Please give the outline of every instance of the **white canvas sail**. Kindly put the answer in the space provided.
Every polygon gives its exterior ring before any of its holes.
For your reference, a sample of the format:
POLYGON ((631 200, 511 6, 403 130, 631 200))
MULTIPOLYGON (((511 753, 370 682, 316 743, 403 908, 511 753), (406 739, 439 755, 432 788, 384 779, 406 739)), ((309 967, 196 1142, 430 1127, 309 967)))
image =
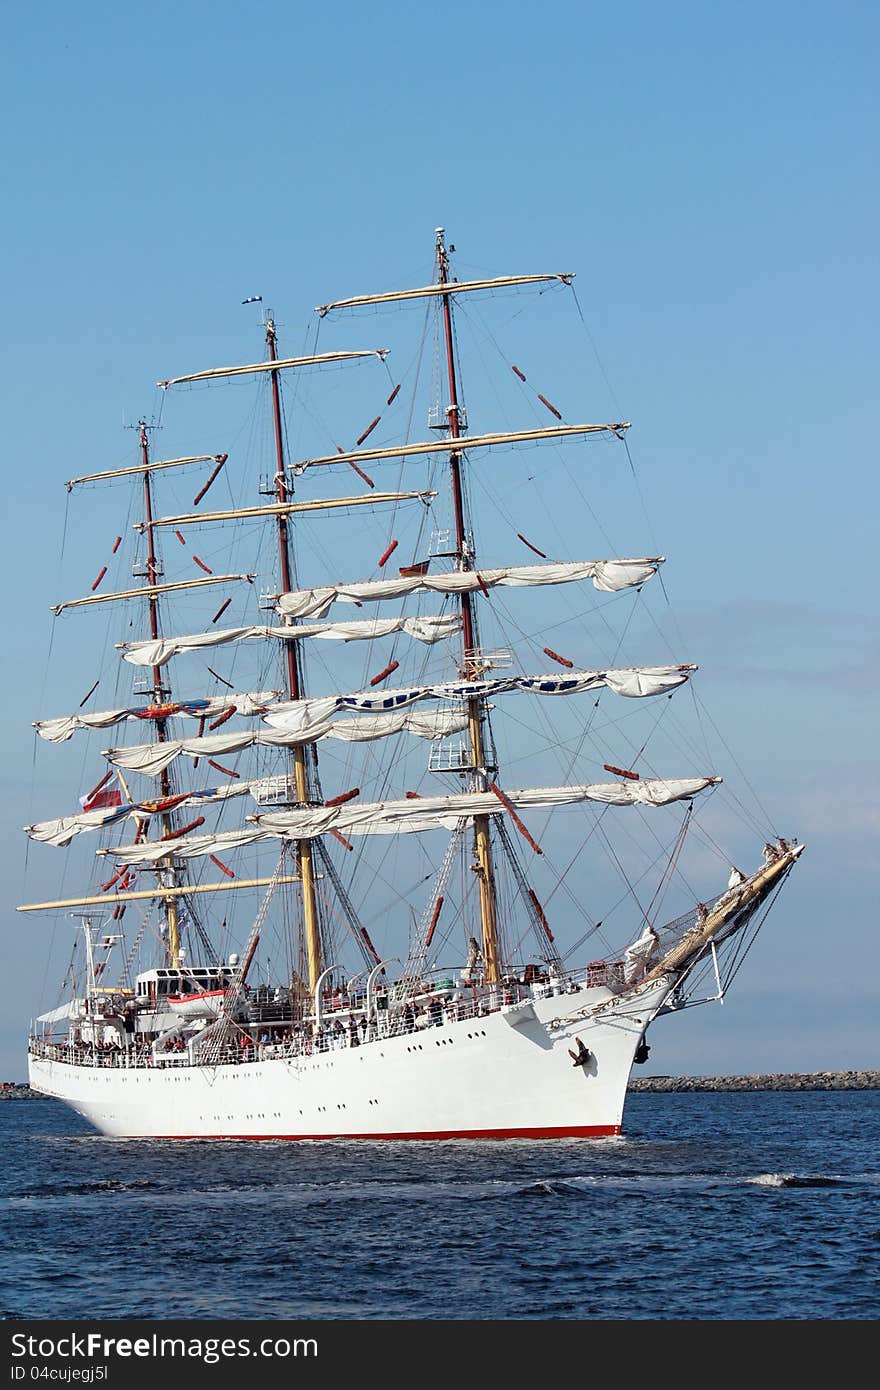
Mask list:
POLYGON ((126 707, 105 711, 58 717, 54 719, 35 721, 34 727, 41 738, 56 743, 67 741, 78 730, 100 730, 128 721, 176 717, 209 719, 230 711, 246 716, 253 716, 264 712, 270 703, 278 697, 279 691, 259 691, 170 703, 166 706, 126 707))
POLYGON ((245 641, 263 640, 296 641, 309 638, 346 642, 353 641, 369 641, 398 633, 402 633, 424 644, 433 644, 449 637, 461 629, 461 619, 456 615, 382 619, 370 619, 290 626, 255 625, 194 634, 128 642, 120 645, 124 661, 137 666, 162 666, 174 655, 245 641))
POLYGON ((287 618, 324 617, 334 602, 360 603, 402 598, 420 593, 461 594, 496 587, 518 587, 556 585, 591 580, 599 591, 614 592, 642 585, 655 575, 663 558, 656 558, 594 560, 492 568, 476 571, 457 571, 438 575, 411 576, 319 587, 280 594, 276 607, 280 615, 287 618))
MULTIPOLYGON (((394 835, 441 829, 454 830, 462 818, 505 815, 506 807, 492 792, 471 792, 451 795, 291 810, 254 816, 255 826, 214 834, 184 836, 174 841, 173 855, 187 860, 276 838, 308 840, 335 830, 347 836, 394 835)), ((696 778, 658 779, 513 790, 503 794, 515 810, 550 809, 590 802, 620 807, 658 807, 692 797, 721 780, 710 776, 696 778)), ((167 843, 152 842, 118 847, 108 852, 132 864, 153 864, 170 853, 167 843)))

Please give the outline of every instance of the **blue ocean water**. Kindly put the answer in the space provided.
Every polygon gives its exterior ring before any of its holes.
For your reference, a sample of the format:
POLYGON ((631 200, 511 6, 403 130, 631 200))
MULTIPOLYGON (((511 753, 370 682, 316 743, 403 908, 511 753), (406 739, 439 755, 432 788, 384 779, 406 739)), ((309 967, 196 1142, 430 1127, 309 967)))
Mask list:
POLYGON ((622 1139, 443 1143, 130 1141, 104 1139, 59 1103, 42 1100, 0 1103, 0 1309, 5 1318, 512 1319, 870 1319, 880 1312, 877 1275, 880 1261, 880 1094, 876 1092, 630 1094, 622 1139))

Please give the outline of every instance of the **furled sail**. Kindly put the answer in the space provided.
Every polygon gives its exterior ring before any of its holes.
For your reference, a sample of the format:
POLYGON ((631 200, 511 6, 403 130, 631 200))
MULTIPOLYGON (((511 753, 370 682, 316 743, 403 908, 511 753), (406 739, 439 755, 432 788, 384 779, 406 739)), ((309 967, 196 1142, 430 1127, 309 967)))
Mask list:
POLYGON ((186 590, 213 585, 242 581, 253 584, 256 574, 228 574, 226 575, 213 575, 196 579, 159 584, 152 584, 128 590, 103 594, 95 594, 53 605, 51 611, 57 616, 67 609, 100 603, 143 598, 152 598, 168 592, 186 590))
MULTIPOLYGON (((373 492, 336 498, 315 499, 310 501, 292 501, 268 503, 259 506, 173 515, 155 519, 151 522, 152 527, 215 523, 233 519, 250 519, 266 516, 289 516, 323 510, 343 510, 364 505, 379 506, 414 500, 418 500, 427 505, 438 495, 434 490, 397 492, 373 492)), ((137 523, 134 529, 142 533, 149 529, 148 522, 137 523)))
POLYGON ((544 274, 508 276, 472 281, 454 281, 435 283, 431 285, 413 289, 352 297, 316 307, 315 312, 322 317, 335 310, 341 310, 355 307, 405 301, 421 298, 506 288, 555 281, 569 286, 575 277, 574 272, 544 274))
POLYGON ((302 472, 311 467, 338 465, 342 463, 406 459, 439 453, 459 453, 520 443, 533 444, 554 439, 558 440, 596 434, 609 433, 619 437, 631 426, 627 422, 548 426, 537 429, 501 432, 479 435, 452 437, 401 445, 341 452, 300 461, 292 465, 293 472, 302 472))
POLYGON ((263 715, 264 722, 274 729, 292 731, 308 727, 337 710, 349 709, 375 711, 399 709, 425 699, 464 700, 493 697, 511 691, 521 691, 550 696, 580 693, 605 687, 622 696, 639 698, 665 693, 683 684, 696 668, 693 664, 570 672, 566 675, 520 676, 430 684, 380 691, 365 691, 276 704, 263 715))
POLYGON ((459 630, 462 620, 456 615, 360 620, 292 626, 250 626, 119 644, 124 660, 136 666, 162 666, 174 655, 240 641, 277 639, 284 641, 294 641, 305 638, 346 641, 371 640, 400 632, 426 644, 432 644, 449 637, 459 630))
POLYGON ((152 720, 174 716, 185 716, 197 718, 210 718, 230 710, 242 715, 255 715, 263 712, 278 697, 279 691, 263 691, 231 694, 226 696, 170 702, 166 704, 140 707, 128 707, 105 711, 59 717, 54 719, 35 721, 33 726, 44 740, 58 743, 66 741, 79 729, 104 729, 128 720, 152 720))
POLYGON ((512 587, 554 585, 590 579, 600 591, 615 592, 643 584, 656 573, 664 557, 550 563, 541 565, 511 566, 474 571, 456 571, 437 575, 409 576, 304 589, 280 594, 275 609, 285 618, 324 617, 334 602, 360 603, 399 598, 418 593, 458 594, 500 586, 512 587))
POLYGON ((158 382, 157 385, 164 390, 176 385, 249 374, 271 372, 310 365, 323 365, 331 363, 373 357, 383 361, 388 354, 388 349, 340 351, 294 358, 266 360, 258 363, 204 370, 200 372, 158 382))
POLYGON ((105 828, 130 816, 142 821, 189 805, 210 803, 245 795, 260 785, 259 779, 229 783, 220 787, 187 792, 161 799, 128 804, 118 807, 94 810, 32 824, 23 828, 32 840, 64 848, 79 834, 105 828))
POLYGON ((122 468, 85 475, 68 480, 65 485, 70 492, 77 484, 114 479, 129 475, 140 475, 174 467, 212 461, 219 465, 227 461, 228 455, 223 454, 181 457, 167 460, 152 461, 122 468))
MULTIPOLYGON (((469 792, 449 795, 367 803, 350 802, 337 806, 309 807, 253 816, 254 825, 216 834, 183 836, 173 842, 174 858, 192 859, 276 838, 304 840, 333 831, 356 836, 410 833, 439 829, 454 829, 462 817, 506 815, 506 806, 491 792, 469 792)), ((505 792, 505 798, 516 810, 547 809, 589 802, 620 806, 660 806, 692 797, 722 780, 716 776, 694 778, 641 780, 583 785, 524 789, 505 792)), ((102 851, 130 864, 153 864, 169 854, 168 842, 154 841, 102 851)))
POLYGON ((327 715, 317 711, 321 700, 302 702, 313 707, 313 715, 304 719, 296 729, 234 732, 107 749, 103 754, 112 765, 156 777, 179 756, 214 757, 254 747, 287 747, 328 738, 352 742, 367 742, 404 732, 429 740, 446 737, 467 727, 467 714, 464 709, 440 710, 424 715, 404 711, 347 719, 334 719, 329 716, 336 709, 335 700, 331 699, 327 715))
POLYGON ((406 714, 404 708, 424 699, 468 700, 518 690, 543 695, 561 695, 579 693, 606 687, 623 696, 637 698, 665 693, 686 682, 694 666, 668 666, 601 671, 584 671, 565 676, 546 675, 417 686, 391 691, 338 694, 285 703, 268 711, 263 718, 273 732, 240 731, 107 749, 103 755, 114 765, 155 777, 179 756, 218 756, 258 746, 281 747, 330 738, 352 742, 374 741, 404 731, 425 739, 440 739, 468 727, 465 708, 439 710, 429 715, 406 714), (372 712, 373 718, 338 719, 333 716, 345 710, 372 712))

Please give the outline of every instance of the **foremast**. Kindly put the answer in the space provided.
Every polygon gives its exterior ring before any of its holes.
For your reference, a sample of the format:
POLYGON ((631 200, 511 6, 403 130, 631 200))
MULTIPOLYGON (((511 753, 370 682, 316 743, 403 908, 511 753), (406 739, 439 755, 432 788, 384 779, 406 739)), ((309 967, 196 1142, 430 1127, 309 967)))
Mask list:
MULTIPOLYGON (((138 425, 143 475, 143 489, 147 544, 147 586, 156 586, 159 572, 159 564, 156 552, 152 508, 152 476, 149 453, 149 426, 142 419, 138 425)), ((181 959, 180 925, 177 894, 162 899, 166 928, 165 951, 167 964, 174 969, 179 968, 181 959)), ((164 683, 161 666, 152 666, 153 698, 156 708, 161 710, 170 697, 171 691, 164 683)), ((155 642, 159 636, 159 598, 155 591, 147 595, 151 639, 155 642)), ((173 854, 158 867, 163 884, 170 879, 169 887, 176 887, 173 854)), ((172 797, 171 775, 166 767, 160 774, 161 795, 163 800, 172 797)), ((161 713, 156 720, 157 741, 164 742, 167 738, 167 720, 161 713)), ((162 814, 163 838, 170 838, 173 832, 173 824, 170 811, 162 814)))
MULTIPOLYGON (((310 990, 315 991, 322 969, 319 923, 317 908, 313 852, 311 841, 301 840, 296 842, 296 853, 302 888, 304 938, 310 990)), ((270 377, 276 458, 275 493, 277 502, 282 505, 289 501, 283 438, 279 375, 276 369, 269 372, 270 377)), ((288 515, 281 511, 276 518, 280 576, 283 593, 294 589, 291 561, 288 515)), ((296 745, 292 754, 297 802, 304 807, 313 799, 310 794, 307 754, 310 748, 313 760, 317 757, 314 745, 296 745)), ((303 684, 298 642, 285 643, 285 659, 289 699, 296 700, 303 698, 303 684)), ((270 317, 266 324, 266 338, 270 362, 277 362, 277 338, 274 320, 270 317)))
MULTIPOLYGON (((484 975, 487 983, 498 983, 501 973, 499 955, 496 891, 488 815, 473 817, 475 869, 478 878, 484 975)), ((475 551, 466 513, 462 476, 462 451, 454 451, 449 455, 456 539, 457 569, 465 571, 474 569, 475 551)), ((447 413, 450 434, 455 441, 461 437, 463 421, 458 394, 452 325, 451 293, 445 292, 441 297, 449 402, 447 413)), ((468 729, 473 790, 488 790, 488 783, 483 726, 485 715, 483 699, 476 696, 467 700, 468 729)), ((463 673, 466 681, 475 681, 483 674, 479 659, 473 595, 463 591, 460 596, 463 644, 463 673)), ((436 256, 439 285, 450 284, 448 252, 444 240, 444 228, 437 228, 436 256)))

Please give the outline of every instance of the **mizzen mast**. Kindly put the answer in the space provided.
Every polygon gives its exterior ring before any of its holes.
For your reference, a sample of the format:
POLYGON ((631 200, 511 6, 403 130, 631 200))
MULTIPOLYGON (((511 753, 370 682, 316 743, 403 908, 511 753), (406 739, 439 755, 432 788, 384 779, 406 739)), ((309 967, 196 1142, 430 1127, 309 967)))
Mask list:
MULTIPOLYGON (((500 976, 496 894, 488 815, 476 815, 474 819, 474 850, 479 887, 482 946, 485 976, 488 983, 497 983, 500 976)), ((458 569, 465 570, 473 569, 474 551, 469 538, 461 473, 461 450, 450 453, 450 462, 458 569)), ((441 311, 443 318, 449 403, 447 412, 450 434, 454 440, 460 439, 462 429, 461 409, 458 397, 452 327, 451 294, 445 291, 442 295, 441 311)), ((468 727, 474 789, 486 790, 488 780, 483 732, 483 701, 477 696, 467 700, 468 727)), ((464 676, 467 681, 476 681, 482 673, 478 658, 473 595, 463 591, 460 596, 464 653, 464 676)), ((444 229, 438 227, 436 247, 439 286, 450 284, 448 254, 444 239, 444 229)))
MULTIPOLYGON (((149 586, 156 586, 159 569, 153 528, 151 471, 149 455, 149 427, 142 419, 138 425, 143 475, 144 502, 147 542, 146 578, 149 586)), ((162 899, 167 931, 165 951, 168 965, 175 969, 180 967, 180 928, 177 895, 172 894, 162 899)), ((170 696, 170 689, 164 684, 161 666, 152 665, 153 697, 156 706, 161 709, 170 696)), ((155 591, 147 594, 151 640, 156 641, 159 636, 159 600, 155 591)), ((173 854, 159 868, 162 878, 171 880, 170 887, 176 886, 173 854)), ((167 768, 162 770, 160 780, 162 799, 172 796, 170 773, 167 768)), ((161 715, 156 720, 157 741, 164 742, 167 738, 167 719, 161 715)), ((170 837, 173 827, 172 815, 168 812, 161 815, 164 837, 170 837)))
MULTIPOLYGON (((296 846, 299 875, 301 879, 305 943, 310 990, 315 991, 322 967, 312 843, 301 839, 296 846)), ((279 508, 289 502, 285 462, 278 368, 269 370, 276 455, 275 495, 279 508)), ((293 590, 288 513, 279 510, 276 521, 281 587, 283 593, 293 590)), ((298 745, 293 750, 294 779, 297 801, 304 807, 310 802, 309 771, 306 746, 298 745)), ((285 660, 290 700, 303 699, 303 685, 298 642, 285 643, 285 660)), ((277 338, 274 320, 270 317, 265 325, 270 364, 277 361, 277 338)))

